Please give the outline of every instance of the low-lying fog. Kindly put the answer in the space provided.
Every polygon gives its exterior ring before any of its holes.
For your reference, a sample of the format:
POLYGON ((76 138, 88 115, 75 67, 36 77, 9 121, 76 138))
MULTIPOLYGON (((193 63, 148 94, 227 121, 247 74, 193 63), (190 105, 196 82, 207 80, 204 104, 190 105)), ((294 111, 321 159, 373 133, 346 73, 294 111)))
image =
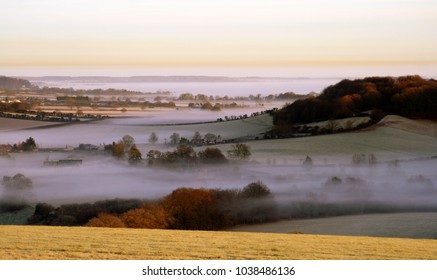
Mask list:
MULTIPOLYGON (((298 165, 270 165, 260 162, 233 163, 222 166, 211 165, 181 170, 168 170, 146 166, 129 166, 127 162, 116 160, 111 156, 75 152, 13 154, 13 159, 0 158, 0 176, 12 176, 20 172, 33 181, 33 188, 26 198, 29 202, 45 202, 56 204, 71 202, 93 201, 111 198, 137 198, 156 199, 168 194, 177 187, 212 188, 242 188, 252 182, 261 180, 271 189, 277 202, 284 207, 296 201, 328 203, 374 203, 423 208, 437 208, 437 174, 436 170, 437 159, 399 162, 397 165, 381 164, 370 166, 332 165, 305 167, 298 165), (73 158, 83 159, 83 164, 79 166, 51 167, 43 166, 43 161, 47 159, 54 160, 73 158)), ((4 188, 0 186, 0 195, 5 196, 4 188)))

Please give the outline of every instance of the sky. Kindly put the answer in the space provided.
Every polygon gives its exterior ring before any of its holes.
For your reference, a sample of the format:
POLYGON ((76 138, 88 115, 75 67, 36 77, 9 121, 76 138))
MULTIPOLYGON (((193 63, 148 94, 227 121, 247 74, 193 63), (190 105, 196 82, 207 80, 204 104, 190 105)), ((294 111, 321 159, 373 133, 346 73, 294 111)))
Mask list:
POLYGON ((219 69, 223 72, 238 73, 235 69, 266 69, 263 73, 280 74, 281 69, 333 69, 337 68, 350 69, 358 67, 365 69, 401 69, 437 75, 437 1, 433 0, 295 0, 118 0, 18 0, 14 1, 0 0, 0 69, 4 72, 18 72, 24 69, 62 69, 66 73, 71 69, 89 69, 93 71, 109 69, 129 69, 133 73, 138 69, 147 69, 151 73, 163 74, 169 69, 201 69, 219 69))

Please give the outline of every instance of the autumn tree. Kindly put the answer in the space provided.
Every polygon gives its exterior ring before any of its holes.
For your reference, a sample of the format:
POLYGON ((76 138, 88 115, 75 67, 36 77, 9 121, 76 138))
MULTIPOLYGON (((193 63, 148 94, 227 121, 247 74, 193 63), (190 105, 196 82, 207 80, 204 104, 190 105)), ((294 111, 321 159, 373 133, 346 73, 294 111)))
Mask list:
POLYGON ((128 159, 130 164, 137 164, 142 161, 142 155, 138 148, 137 149, 136 145, 133 145, 129 151, 129 155, 128 159))
POLYGON ((117 228, 122 228, 126 227, 125 225, 120 218, 114 215, 106 213, 99 213, 98 216, 91 219, 89 221, 85 226, 92 227, 98 227, 117 228))
POLYGON ((220 215, 216 204, 210 191, 203 189, 180 188, 175 190, 163 200, 163 208, 171 215, 172 219, 169 228, 174 229, 197 230, 208 230, 215 229, 215 219, 220 215))
POLYGON ((123 158, 124 156, 125 147, 123 143, 123 142, 119 141, 121 142, 115 143, 112 146, 112 155, 115 157, 119 158, 123 158))
POLYGON ((125 213, 121 217, 121 219, 127 227, 132 228, 139 228, 162 229, 167 229, 171 220, 171 216, 169 215, 161 204, 154 203, 152 204, 148 204, 138 209, 131 210, 125 213))

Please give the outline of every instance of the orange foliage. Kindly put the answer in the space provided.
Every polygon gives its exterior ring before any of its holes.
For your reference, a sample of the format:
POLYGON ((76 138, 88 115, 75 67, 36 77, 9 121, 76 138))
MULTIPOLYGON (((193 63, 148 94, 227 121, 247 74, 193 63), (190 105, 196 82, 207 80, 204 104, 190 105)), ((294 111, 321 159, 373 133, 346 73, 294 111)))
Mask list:
POLYGON ((90 219, 86 226, 93 227, 100 227, 119 228, 123 228, 126 226, 125 225, 117 216, 106 213, 99 213, 97 217, 90 219))
POLYGON ((144 228, 163 229, 168 228, 171 218, 164 208, 159 204, 149 204, 141 208, 132 210, 131 210, 123 214, 121 218, 125 225, 130 228, 144 228))
POLYGON ((174 218, 170 224, 170 228, 179 229, 190 229, 194 230, 197 229, 204 230, 215 229, 215 221, 220 215, 216 204, 211 192, 205 189, 179 188, 174 191, 164 199, 163 203, 162 203, 167 212, 174 218))

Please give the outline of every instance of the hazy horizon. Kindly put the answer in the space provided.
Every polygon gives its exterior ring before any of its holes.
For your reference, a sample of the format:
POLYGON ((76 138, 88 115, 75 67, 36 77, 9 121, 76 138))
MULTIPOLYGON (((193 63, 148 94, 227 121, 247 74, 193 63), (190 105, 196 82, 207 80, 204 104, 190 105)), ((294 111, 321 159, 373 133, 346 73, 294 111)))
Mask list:
POLYGON ((400 65, 356 66, 308 66, 286 67, 72 67, 68 66, 62 67, 2 67, 0 64, 0 75, 19 77, 67 76, 73 77, 84 76, 126 77, 139 76, 217 76, 235 78, 241 77, 290 78, 317 78, 321 79, 344 78, 362 78, 370 76, 390 76, 419 75, 425 78, 437 78, 437 64, 433 65, 428 65, 400 65))
POLYGON ((437 66, 437 41, 434 30, 437 25, 437 2, 428 0, 409 0, 395 1, 333 0, 328 3, 320 0, 296 1, 273 0, 268 2, 257 0, 243 0, 239 1, 223 0, 201 1, 197 0, 167 1, 113 0, 106 1, 86 0, 70 1, 64 0, 52 1, 48 0, 34 1, 0 1, 0 68, 16 67, 93 68, 149 68, 159 73, 166 68, 220 68, 240 72, 241 68, 258 68, 271 69, 275 68, 340 67, 364 67, 377 68, 383 65, 390 68, 407 67, 419 69, 431 67, 434 74, 437 66))

